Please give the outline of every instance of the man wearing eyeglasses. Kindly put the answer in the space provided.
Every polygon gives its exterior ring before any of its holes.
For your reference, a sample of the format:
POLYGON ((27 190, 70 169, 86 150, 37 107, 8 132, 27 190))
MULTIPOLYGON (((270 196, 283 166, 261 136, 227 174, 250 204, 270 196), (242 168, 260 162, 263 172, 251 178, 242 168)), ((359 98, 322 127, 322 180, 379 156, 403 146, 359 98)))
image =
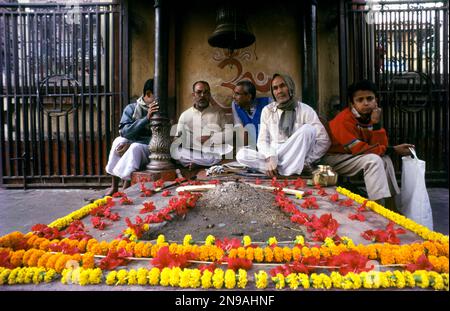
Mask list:
POLYGON ((204 81, 198 81, 193 84, 193 91, 192 96, 193 102, 193 106, 182 113, 178 121, 177 128, 176 138, 171 146, 171 157, 180 162, 183 166, 192 168, 196 166, 211 166, 217 164, 222 160, 222 156, 231 152, 233 148, 226 142, 232 142, 233 133, 232 126, 225 126, 226 121, 223 111, 216 107, 210 104, 212 98, 208 82, 204 81))

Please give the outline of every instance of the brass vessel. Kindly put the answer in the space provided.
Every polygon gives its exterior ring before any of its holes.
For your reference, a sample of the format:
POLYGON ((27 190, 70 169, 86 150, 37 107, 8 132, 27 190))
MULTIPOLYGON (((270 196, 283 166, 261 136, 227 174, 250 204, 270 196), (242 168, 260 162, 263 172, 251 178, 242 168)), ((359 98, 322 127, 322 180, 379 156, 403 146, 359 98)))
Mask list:
POLYGON ((338 174, 333 170, 331 166, 327 165, 318 165, 318 169, 314 170, 312 174, 312 178, 314 186, 315 185, 328 186, 332 186, 336 185, 338 177, 338 174))

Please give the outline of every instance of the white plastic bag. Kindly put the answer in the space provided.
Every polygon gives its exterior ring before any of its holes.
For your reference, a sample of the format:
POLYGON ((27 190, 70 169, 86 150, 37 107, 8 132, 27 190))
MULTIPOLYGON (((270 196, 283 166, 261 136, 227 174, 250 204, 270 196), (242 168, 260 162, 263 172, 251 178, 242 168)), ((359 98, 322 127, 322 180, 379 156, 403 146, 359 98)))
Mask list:
POLYGON ((431 230, 433 230, 433 223, 432 212, 428 194, 427 191, 425 181, 425 161, 419 160, 413 148, 409 148, 414 157, 408 156, 402 157, 401 196, 401 211, 405 216, 422 225, 425 226, 431 230))

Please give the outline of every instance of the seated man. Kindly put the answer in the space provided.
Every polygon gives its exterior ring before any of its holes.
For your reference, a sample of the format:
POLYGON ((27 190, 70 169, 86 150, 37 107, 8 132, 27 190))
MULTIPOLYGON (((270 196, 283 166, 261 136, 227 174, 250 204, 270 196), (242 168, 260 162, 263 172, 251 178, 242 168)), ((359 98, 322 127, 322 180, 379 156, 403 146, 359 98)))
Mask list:
MULTIPOLYGON (((409 147, 414 148, 412 144, 402 144, 395 146, 389 146, 386 131, 380 124, 382 112, 377 103, 377 89, 374 83, 366 80, 362 80, 349 86, 348 90, 349 106, 342 111, 329 123, 332 141, 332 145, 323 161, 332 166, 338 174, 345 176, 353 176, 363 169, 365 183, 369 200, 378 200, 386 198, 390 198, 399 193, 398 187, 392 162, 389 155, 395 153, 402 155, 410 155, 409 147), (356 154, 361 154, 346 161, 343 161, 356 154)), ((392 199, 388 207, 395 210, 392 199)))
POLYGON ((123 181, 123 190, 131 185, 131 173, 138 170, 149 162, 150 151, 148 146, 151 137, 150 120, 153 114, 158 111, 159 107, 153 96, 153 79, 149 79, 145 83, 143 90, 143 94, 137 101, 126 106, 123 112, 119 125, 119 132, 120 136, 113 141, 112 147, 109 155, 109 159, 105 169, 107 173, 113 175, 112 186, 105 195, 111 195, 118 191, 119 176, 123 181))
POLYGON ((255 146, 258 135, 262 109, 268 104, 266 103, 259 103, 255 100, 256 96, 256 88, 254 84, 246 79, 238 82, 234 90, 232 106, 232 110, 235 128, 245 127, 245 136, 243 144, 248 145, 255 146))
POLYGON ((262 111, 260 127, 257 144, 258 151, 248 148, 243 148, 238 151, 236 158, 239 163, 263 172, 270 177, 279 175, 288 176, 294 174, 301 174, 305 167, 310 170, 311 165, 325 154, 330 145, 330 140, 324 127, 313 109, 295 98, 295 86, 292 78, 286 75, 274 74, 271 83, 271 91, 275 101, 266 106, 262 111))
POLYGON ((196 166, 211 166, 221 162, 223 154, 227 154, 232 151, 232 147, 224 142, 231 140, 233 136, 232 126, 225 127, 225 118, 224 113, 220 109, 210 105, 211 98, 210 87, 206 81, 198 81, 193 84, 193 106, 182 113, 178 121, 176 137, 175 141, 171 144, 171 154, 172 158, 179 161, 183 166, 192 168, 196 166))

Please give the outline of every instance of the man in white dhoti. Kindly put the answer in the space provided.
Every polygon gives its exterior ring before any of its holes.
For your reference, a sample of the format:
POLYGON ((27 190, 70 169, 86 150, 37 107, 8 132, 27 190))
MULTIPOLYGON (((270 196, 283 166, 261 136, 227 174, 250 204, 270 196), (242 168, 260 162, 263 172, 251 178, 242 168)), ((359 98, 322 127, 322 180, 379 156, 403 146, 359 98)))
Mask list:
POLYGON ((228 154, 232 151, 233 125, 225 126, 225 119, 224 112, 218 108, 210 104, 212 99, 209 84, 205 81, 198 81, 193 84, 193 106, 182 113, 178 121, 177 128, 176 138, 171 146, 171 154, 172 158, 180 162, 183 166, 192 168, 195 166, 211 166, 220 162, 223 155, 228 154), (226 143, 231 141, 231 145, 226 143))
POLYGON ((376 86, 372 81, 362 80, 349 86, 348 91, 349 106, 340 112, 329 124, 331 133, 332 145, 323 161, 332 166, 337 173, 343 176, 355 176, 359 171, 364 171, 364 179, 369 199, 386 201, 381 203, 391 209, 396 210, 393 198, 399 191, 392 162, 389 156, 395 153, 402 155, 410 155, 409 148, 415 148, 410 144, 402 144, 394 146, 389 146, 386 131, 381 125, 382 108, 378 107, 376 86))
POLYGON ((120 136, 113 141, 112 147, 109 155, 109 159, 105 169, 108 174, 113 175, 111 187, 105 195, 111 195, 118 191, 119 178, 123 179, 123 185, 122 189, 125 189, 131 185, 131 173, 140 169, 146 165, 149 161, 150 150, 148 146, 151 137, 150 120, 153 114, 158 111, 159 107, 153 96, 153 79, 148 79, 144 85, 143 94, 137 101, 126 106, 123 112, 119 125, 119 132, 120 136))
POLYGON ((269 178, 278 175, 288 176, 294 174, 301 174, 305 167, 310 169, 312 164, 321 158, 326 152, 330 145, 330 140, 324 127, 313 109, 295 98, 295 85, 291 77, 274 73, 271 84, 271 91, 275 101, 266 106, 262 111, 260 127, 257 143, 257 151, 248 147, 241 148, 236 155, 237 162, 265 173, 269 178))

